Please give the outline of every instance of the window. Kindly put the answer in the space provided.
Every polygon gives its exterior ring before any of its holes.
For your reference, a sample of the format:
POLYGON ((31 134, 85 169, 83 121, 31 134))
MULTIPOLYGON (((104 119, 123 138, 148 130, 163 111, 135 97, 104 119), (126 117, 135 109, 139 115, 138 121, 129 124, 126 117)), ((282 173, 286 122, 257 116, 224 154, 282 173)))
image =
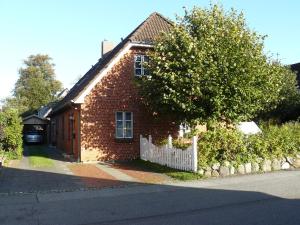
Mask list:
POLYGON ((180 123, 179 132, 179 137, 183 137, 187 134, 191 132, 191 129, 188 124, 184 123, 182 123, 181 125, 180 123))
POLYGON ((134 62, 135 76, 145 76, 149 75, 149 71, 146 67, 145 69, 145 63, 149 62, 149 57, 145 55, 135 55, 134 62))
POLYGON ((116 138, 133 138, 133 113, 131 112, 116 112, 116 138))

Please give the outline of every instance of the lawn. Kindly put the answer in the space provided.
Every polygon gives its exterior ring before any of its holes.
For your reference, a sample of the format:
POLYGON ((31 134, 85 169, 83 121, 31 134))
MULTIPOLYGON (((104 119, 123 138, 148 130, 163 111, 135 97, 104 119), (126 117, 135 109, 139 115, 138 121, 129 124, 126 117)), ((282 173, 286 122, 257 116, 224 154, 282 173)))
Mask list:
POLYGON ((184 181, 191 180, 195 180, 199 179, 204 178, 204 176, 200 174, 196 173, 178 170, 174 169, 164 166, 154 163, 152 163, 148 161, 144 161, 139 159, 140 160, 134 160, 130 162, 131 165, 138 168, 148 171, 156 172, 157 173, 161 173, 171 177, 178 180, 184 181))
POLYGON ((54 164, 52 160, 50 159, 48 154, 45 150, 46 147, 44 146, 36 146, 32 145, 34 146, 29 146, 27 147, 29 156, 29 162, 30 166, 35 167, 50 167, 54 166, 54 164))

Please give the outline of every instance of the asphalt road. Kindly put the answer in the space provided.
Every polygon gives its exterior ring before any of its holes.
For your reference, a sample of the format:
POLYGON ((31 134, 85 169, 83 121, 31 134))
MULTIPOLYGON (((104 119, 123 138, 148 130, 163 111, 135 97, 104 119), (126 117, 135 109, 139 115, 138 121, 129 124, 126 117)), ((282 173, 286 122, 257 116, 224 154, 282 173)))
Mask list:
POLYGON ((186 224, 233 225, 237 224, 250 225, 280 225, 295 225, 300 224, 300 171, 284 171, 267 174, 254 175, 217 179, 211 179, 203 181, 178 183, 167 185, 136 185, 120 188, 112 188, 108 189, 57 193, 40 193, 9 195, 0 195, 0 224, 15 224, 19 225, 26 224, 49 224, 53 225, 66 224, 128 224, 132 225, 163 224, 181 225, 186 224))

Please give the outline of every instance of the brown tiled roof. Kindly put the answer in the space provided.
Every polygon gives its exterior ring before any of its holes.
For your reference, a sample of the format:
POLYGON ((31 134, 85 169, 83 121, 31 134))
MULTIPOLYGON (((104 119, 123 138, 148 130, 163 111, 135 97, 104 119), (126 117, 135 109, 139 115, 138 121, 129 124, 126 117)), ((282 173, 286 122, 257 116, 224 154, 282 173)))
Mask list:
POLYGON ((153 13, 139 26, 129 35, 129 39, 133 42, 144 43, 153 43, 157 37, 161 34, 161 32, 169 32, 172 25, 172 22, 161 15, 157 13, 153 13))
POLYGON ((113 58, 128 42, 134 43, 147 44, 152 44, 155 40, 160 34, 162 32, 168 32, 173 24, 172 22, 161 15, 161 14, 154 12, 132 32, 124 39, 110 52, 98 61, 78 82, 71 88, 69 92, 53 109, 53 113, 55 113, 72 103, 70 102, 73 100, 83 92, 87 86, 96 76, 113 58))

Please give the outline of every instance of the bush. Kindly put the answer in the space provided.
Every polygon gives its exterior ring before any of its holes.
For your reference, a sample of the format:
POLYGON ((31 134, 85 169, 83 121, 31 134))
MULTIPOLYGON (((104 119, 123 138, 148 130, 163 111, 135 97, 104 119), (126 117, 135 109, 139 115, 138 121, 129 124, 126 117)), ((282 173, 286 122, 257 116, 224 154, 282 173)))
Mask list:
POLYGON ((18 114, 19 113, 15 110, 7 110, 0 112, 0 150, 1 150, 7 153, 10 157, 11 158, 17 158, 21 157, 22 151, 22 121, 18 114))
POLYGON ((199 167, 204 168, 202 167, 210 166, 216 162, 229 161, 241 161, 247 159, 247 150, 243 140, 243 135, 235 130, 221 127, 213 130, 208 131, 199 139, 198 144, 198 163, 199 167))
MULTIPOLYGON (((172 144, 174 148, 175 146, 175 148, 184 150, 188 148, 188 147, 192 145, 192 143, 191 138, 175 138, 177 139, 172 139, 172 144)), ((164 146, 168 144, 168 139, 166 138, 167 139, 162 139, 156 142, 157 145, 160 146, 164 146)))
POLYGON ((198 167, 203 168, 218 162, 228 161, 236 165, 242 163, 257 161, 257 159, 265 159, 280 158, 290 156, 294 157, 298 153, 300 152, 300 124, 296 122, 297 123, 287 123, 280 126, 278 125, 263 125, 262 128, 263 132, 261 134, 246 136, 233 129, 223 128, 216 128, 205 133, 203 135, 198 142, 198 167))
POLYGON ((267 144, 268 150, 267 148, 267 153, 269 153, 269 157, 273 156, 279 158, 277 157, 290 156, 295 156, 300 150, 300 125, 299 123, 295 123, 289 122, 291 123, 287 123, 280 126, 276 125, 270 125, 263 127, 263 133, 262 137, 263 139, 267 144))

